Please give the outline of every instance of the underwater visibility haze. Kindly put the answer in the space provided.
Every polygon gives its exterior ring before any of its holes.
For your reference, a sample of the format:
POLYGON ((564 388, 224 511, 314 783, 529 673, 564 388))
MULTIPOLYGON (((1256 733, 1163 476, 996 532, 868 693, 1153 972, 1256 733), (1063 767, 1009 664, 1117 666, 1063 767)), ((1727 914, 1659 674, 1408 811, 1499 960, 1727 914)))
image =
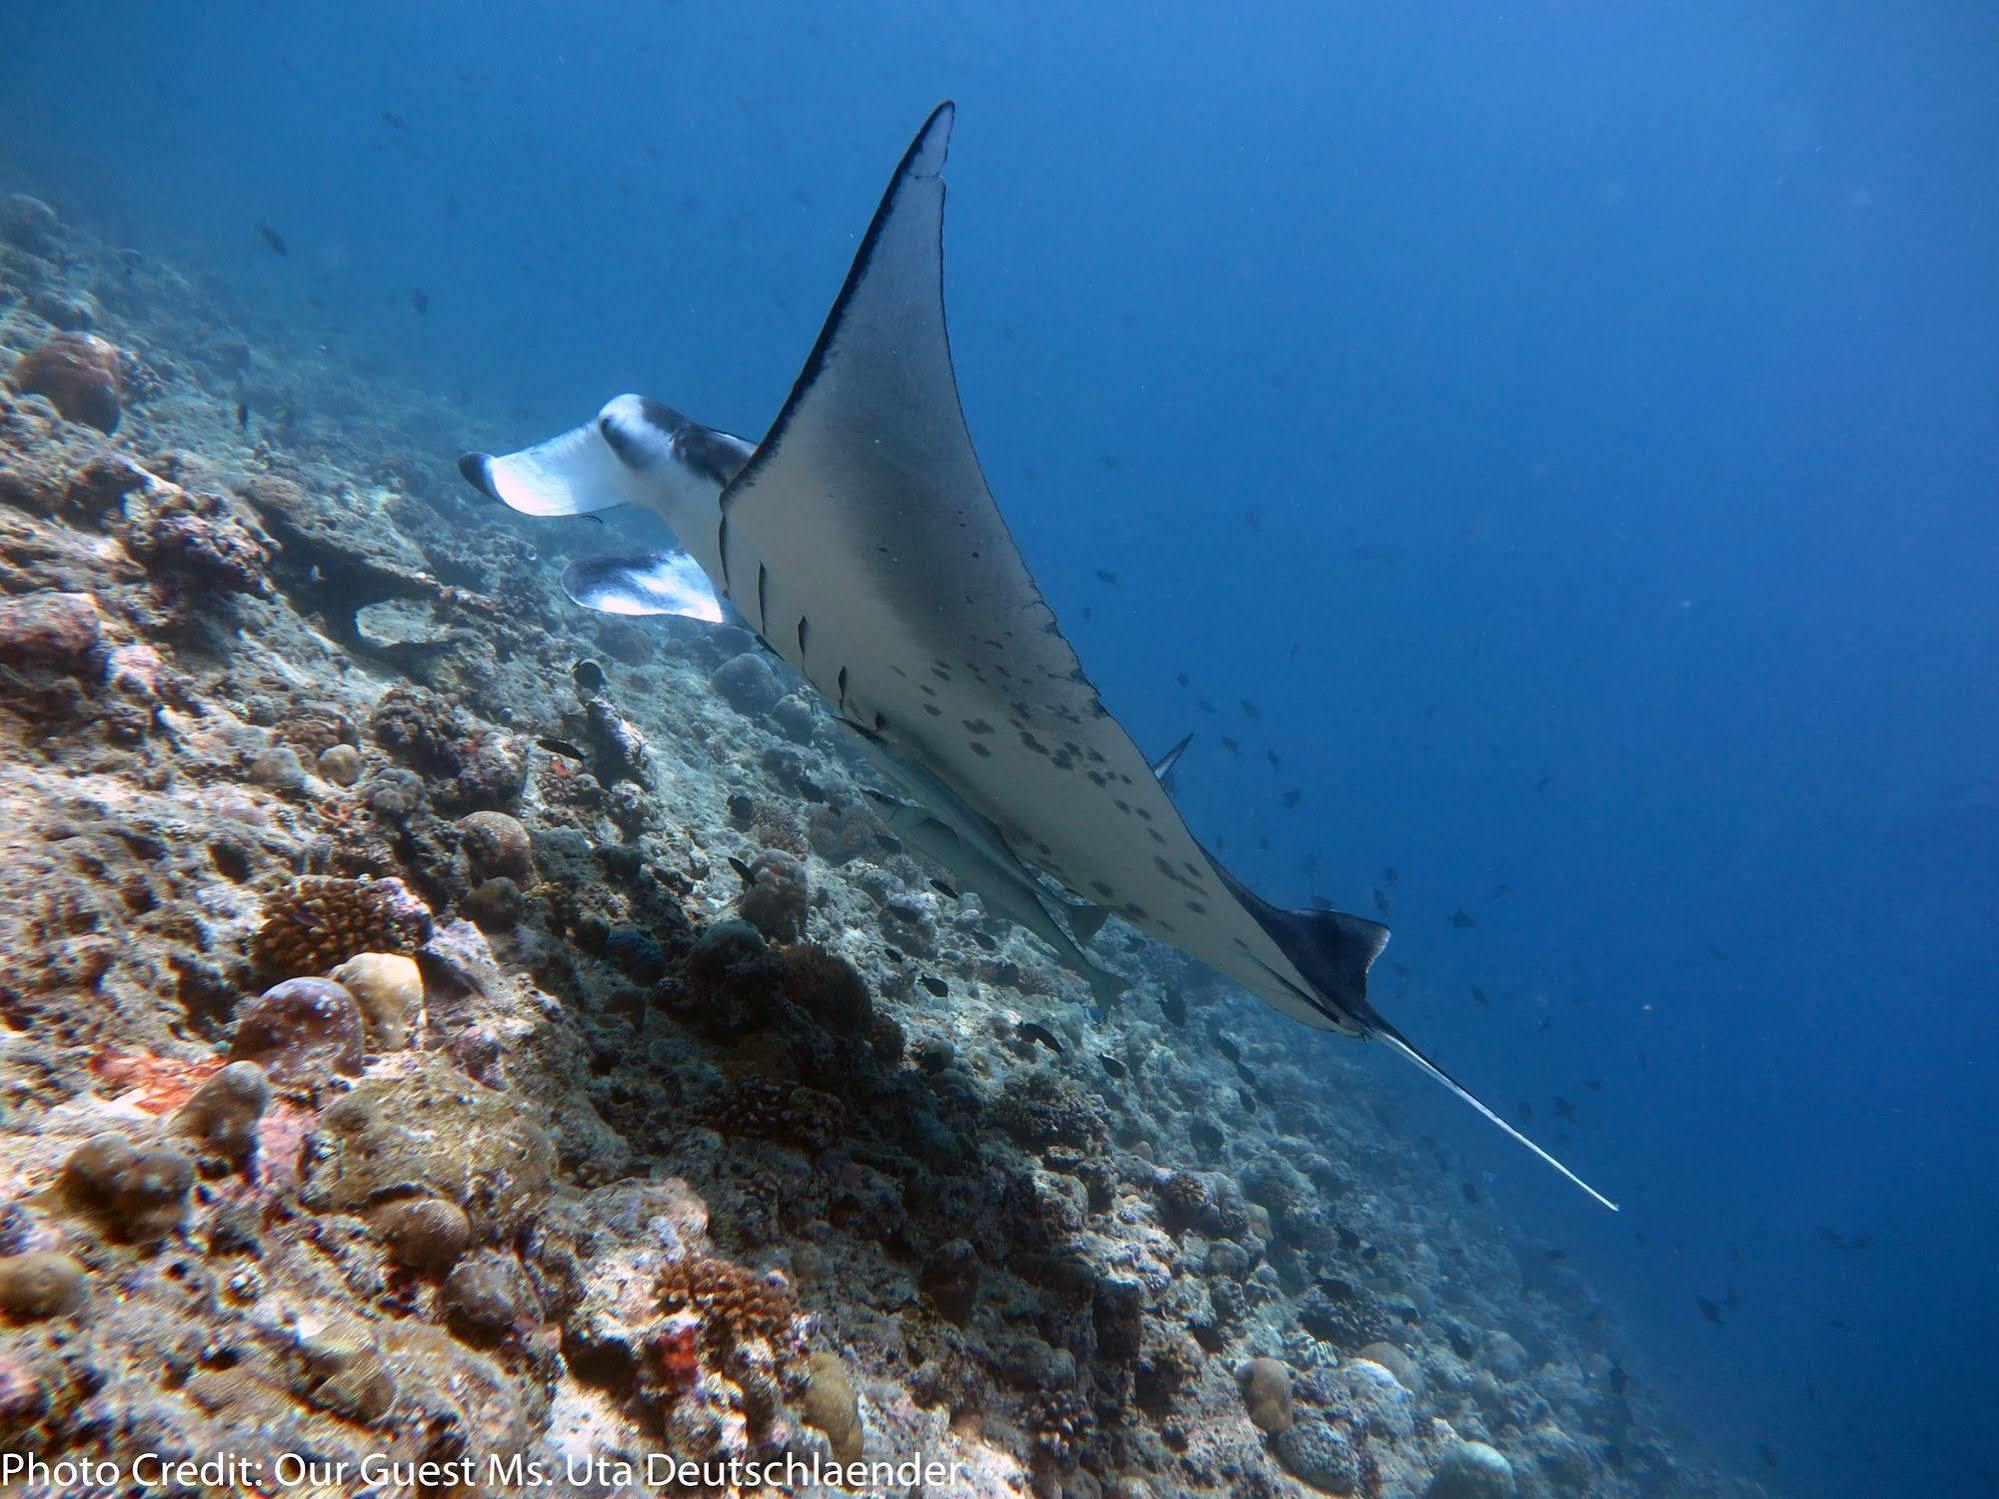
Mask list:
POLYGON ((466 1459, 496 1492, 531 1487, 506 1461, 942 1457, 945 1494, 1828 1495, 1990 1493, 1996 1149, 1999 525, 1999 16, 1949 5, 1571 6, 1518 7, 891 7, 112 5, 0 17, 0 668, 6 675, 0 1010, 0 1451, 125 1462, 157 1447, 466 1459), (1413 1074, 1443 1068, 1492 1123, 1413 1074))

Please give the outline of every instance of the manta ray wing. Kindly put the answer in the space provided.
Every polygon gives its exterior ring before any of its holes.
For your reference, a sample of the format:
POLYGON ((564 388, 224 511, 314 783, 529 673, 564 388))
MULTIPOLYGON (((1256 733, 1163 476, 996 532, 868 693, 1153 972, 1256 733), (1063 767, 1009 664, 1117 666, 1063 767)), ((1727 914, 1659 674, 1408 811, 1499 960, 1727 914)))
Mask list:
POLYGON ((1030 574, 986 485, 962 411, 945 325, 942 248, 944 165, 955 107, 941 105, 905 152, 817 341, 772 431, 722 495, 714 545, 723 590, 769 645, 863 734, 927 769, 997 828, 1017 858, 1238 981, 1281 1011, 1314 1026, 1388 1037, 1397 1049, 1423 1061, 1375 1012, 1364 994, 1367 971, 1387 936, 1377 924, 1337 913, 1285 912, 1254 899, 1199 846, 1144 755, 1104 707, 1030 574))
POLYGON ((1218 875, 1135 745, 1103 706, 1028 571, 987 488, 961 411, 945 327, 941 248, 944 155, 952 114, 948 104, 934 114, 905 154, 818 341, 771 433, 722 497, 715 544, 728 596, 773 650, 810 681, 851 725, 932 772, 1000 831, 1013 853, 1074 892, 1225 971, 1287 1013, 1320 1027, 1358 1028, 1310 982, 1218 875))
POLYGON ((564 591, 573 602, 596 611, 627 616, 674 615, 716 625, 726 620, 725 606, 715 595, 708 579, 691 556, 677 547, 641 555, 595 557, 570 563, 561 575, 564 591))

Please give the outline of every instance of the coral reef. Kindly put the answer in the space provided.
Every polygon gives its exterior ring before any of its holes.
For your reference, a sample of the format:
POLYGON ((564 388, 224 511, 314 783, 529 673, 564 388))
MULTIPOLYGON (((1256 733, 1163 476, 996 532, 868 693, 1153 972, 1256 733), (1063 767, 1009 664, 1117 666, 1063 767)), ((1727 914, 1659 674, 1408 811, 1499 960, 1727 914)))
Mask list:
POLYGON ((1382 1129, 1355 1064, 1115 924, 1105 932, 1135 986, 1108 1014, 1041 942, 933 879, 865 808, 870 778, 746 631, 607 619, 571 609, 556 590, 561 534, 470 499, 447 460, 505 424, 495 414, 366 379, 270 319, 232 315, 146 252, 109 249, 35 197, 0 197, 0 367, 16 372, 0 413, 0 951, 0 1448, 123 1460, 159 1441, 192 1455, 259 1443, 348 1462, 527 1455, 551 1468, 642 1454, 930 1457, 964 1466, 952 1499, 1306 1499, 1310 1494, 1747 1499, 1756 1492, 1668 1435, 1673 1414, 1609 1312, 1574 1270, 1551 1271, 1497 1206, 1467 1201, 1431 1146, 1382 1129))

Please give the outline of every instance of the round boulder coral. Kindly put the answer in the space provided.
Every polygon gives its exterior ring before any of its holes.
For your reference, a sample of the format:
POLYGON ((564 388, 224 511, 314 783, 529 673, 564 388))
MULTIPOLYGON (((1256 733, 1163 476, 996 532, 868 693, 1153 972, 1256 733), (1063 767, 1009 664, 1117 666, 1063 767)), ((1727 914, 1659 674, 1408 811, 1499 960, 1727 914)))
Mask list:
POLYGON ((471 813, 460 820, 457 827, 476 882, 500 875, 518 881, 531 879, 533 874, 532 846, 527 830, 517 819, 506 813, 488 810, 471 813))
POLYGON ((271 988, 246 1007, 239 1019, 231 1050, 232 1062, 255 1062, 281 1087, 313 1087, 325 1082, 331 1074, 357 1076, 363 1071, 364 1029, 361 1012, 352 995, 340 984, 324 979, 289 979, 271 988))
POLYGON ((1331 1494, 1352 1493, 1360 1481, 1360 1464, 1352 1444, 1345 1436, 1323 1422, 1307 1421, 1290 1426, 1278 1433, 1273 1444, 1277 1457, 1286 1470, 1306 1484, 1331 1494))
POLYGON ((105 433, 115 432, 121 416, 123 387, 118 348, 102 339, 87 333, 62 333, 19 358, 13 370, 13 382, 21 392, 45 396, 66 421, 92 426, 105 433))
POLYGON ((1493 1447, 1481 1442, 1459 1442, 1447 1452, 1425 1493, 1425 1499, 1512 1499, 1516 1487, 1511 1465, 1505 1456, 1493 1447))

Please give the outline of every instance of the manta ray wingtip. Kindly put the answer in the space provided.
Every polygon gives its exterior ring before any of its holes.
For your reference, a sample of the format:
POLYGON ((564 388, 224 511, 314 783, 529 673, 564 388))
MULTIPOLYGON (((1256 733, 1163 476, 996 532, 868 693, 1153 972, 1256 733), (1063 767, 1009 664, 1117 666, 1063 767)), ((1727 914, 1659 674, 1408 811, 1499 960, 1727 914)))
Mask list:
POLYGON ((458 459, 457 466, 464 478, 488 500, 499 502, 499 496, 492 482, 490 471, 492 455, 481 452, 467 452, 458 459))

